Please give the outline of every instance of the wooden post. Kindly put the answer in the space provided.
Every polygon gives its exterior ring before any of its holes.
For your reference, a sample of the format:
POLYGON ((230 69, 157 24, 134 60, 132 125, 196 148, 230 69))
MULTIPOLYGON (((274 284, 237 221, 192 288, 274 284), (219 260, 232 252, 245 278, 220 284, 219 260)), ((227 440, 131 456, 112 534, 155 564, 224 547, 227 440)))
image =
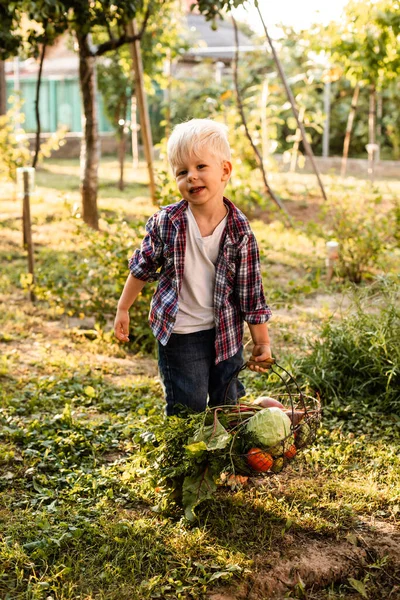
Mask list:
POLYGON ((328 285, 330 284, 334 273, 335 264, 339 257, 339 243, 333 240, 326 243, 326 252, 327 250, 326 264, 327 270, 326 281, 328 285))
MULTIPOLYGON (((153 203, 156 204, 156 188, 153 165, 153 149, 149 115, 146 97, 144 89, 143 68, 140 44, 139 39, 129 44, 134 71, 136 97, 139 110, 140 121, 142 138, 148 170, 150 195, 153 203)), ((136 21, 132 20, 128 26, 128 35, 131 36, 137 35, 136 21)))
POLYGON ((348 117, 345 136, 343 149, 343 153, 341 167, 341 177, 344 177, 346 173, 347 161, 349 151, 350 141, 351 134, 355 115, 357 107, 358 100, 360 88, 359 83, 357 82, 354 89, 351 105, 351 108, 348 117))
POLYGON ((2 60, 0 60, 0 116, 6 114, 7 110, 7 100, 6 87, 5 66, 5 62, 2 60))
POLYGON ((331 103, 330 99, 331 91, 331 81, 326 80, 324 84, 324 107, 325 119, 323 133, 323 157, 329 157, 329 147, 330 125, 330 107, 331 103))
POLYGON ((32 275, 31 286, 29 293, 31 302, 35 302, 35 295, 33 290, 34 276, 34 256, 31 225, 30 208, 30 180, 29 175, 31 169, 22 168, 23 184, 23 211, 24 219, 23 217, 24 238, 26 241, 26 247, 28 255, 28 273, 32 275))

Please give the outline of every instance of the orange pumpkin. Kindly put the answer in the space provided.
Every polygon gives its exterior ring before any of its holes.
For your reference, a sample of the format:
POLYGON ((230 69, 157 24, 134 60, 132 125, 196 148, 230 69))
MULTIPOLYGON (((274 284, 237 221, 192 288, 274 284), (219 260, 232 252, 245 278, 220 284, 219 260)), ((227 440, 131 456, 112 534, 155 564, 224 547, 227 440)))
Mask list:
POLYGON ((293 443, 288 449, 288 450, 284 452, 284 456, 289 459, 293 459, 297 452, 296 446, 293 443))
POLYGON ((259 472, 265 472, 269 470, 272 466, 274 461, 271 455, 259 448, 251 448, 248 452, 246 456, 248 464, 254 471, 259 472))

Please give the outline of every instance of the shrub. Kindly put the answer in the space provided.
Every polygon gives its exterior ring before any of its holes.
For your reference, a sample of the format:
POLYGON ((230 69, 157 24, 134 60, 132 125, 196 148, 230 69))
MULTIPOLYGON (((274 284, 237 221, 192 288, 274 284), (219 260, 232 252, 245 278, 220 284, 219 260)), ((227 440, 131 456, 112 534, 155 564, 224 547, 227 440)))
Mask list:
POLYGON ((374 272, 380 265, 383 254, 387 247, 394 242, 395 220, 395 211, 384 212, 382 205, 382 197, 378 194, 372 199, 348 197, 344 196, 332 200, 327 208, 330 225, 329 238, 335 238, 339 243, 339 253, 338 268, 340 276, 354 283, 360 283, 365 276, 374 272))
MULTIPOLYGON (((45 300, 51 305, 57 307, 70 316, 92 316, 101 327, 114 318, 118 300, 128 274, 128 260, 134 249, 139 246, 144 233, 144 222, 129 224, 124 222, 109 226, 109 231, 95 231, 85 226, 79 226, 76 238, 76 252, 56 252, 52 249, 43 249, 39 255, 37 262, 35 291, 38 299, 45 300)), ((148 314, 152 287, 147 284, 135 303, 134 316, 130 323, 130 335, 134 349, 151 353, 154 348, 154 339, 148 325, 148 314)))
POLYGON ((298 367, 301 374, 308 382, 314 390, 319 391, 325 404, 329 404, 337 400, 344 402, 355 401, 379 411, 388 413, 393 412, 398 413, 400 406, 400 321, 399 286, 386 281, 380 297, 371 294, 355 297, 354 310, 339 323, 332 318, 326 323, 317 339, 312 342, 310 354, 299 361, 298 367))

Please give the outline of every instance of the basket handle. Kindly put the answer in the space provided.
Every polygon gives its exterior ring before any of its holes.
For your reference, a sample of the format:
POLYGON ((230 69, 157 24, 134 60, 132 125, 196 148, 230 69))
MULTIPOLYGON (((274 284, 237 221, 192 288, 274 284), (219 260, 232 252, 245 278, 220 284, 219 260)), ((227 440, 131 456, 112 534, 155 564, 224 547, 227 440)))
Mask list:
POLYGON ((288 375, 289 379, 294 385, 297 390, 298 394, 304 405, 304 398, 296 380, 291 373, 290 374, 287 370, 277 363, 275 359, 271 357, 263 361, 258 362, 250 360, 243 364, 234 374, 228 383, 225 391, 224 400, 224 404, 226 404, 228 394, 230 386, 233 380, 238 377, 239 373, 243 370, 249 367, 249 365, 256 365, 260 366, 265 369, 270 369, 283 383, 285 387, 291 402, 293 412, 294 403, 292 394, 287 381, 282 377, 282 375, 273 368, 274 365, 280 369, 288 375))
POLYGON ((276 363, 275 359, 271 357, 272 358, 269 358, 264 361, 259 361, 251 360, 251 359, 247 361, 245 366, 247 367, 254 366, 258 366, 264 369, 269 369, 276 363))

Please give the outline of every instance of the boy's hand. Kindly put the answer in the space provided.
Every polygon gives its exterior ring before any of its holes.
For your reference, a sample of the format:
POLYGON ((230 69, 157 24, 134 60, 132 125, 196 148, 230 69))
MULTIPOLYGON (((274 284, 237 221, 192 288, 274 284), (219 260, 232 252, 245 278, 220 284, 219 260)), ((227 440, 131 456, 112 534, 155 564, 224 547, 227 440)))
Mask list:
POLYGON ((125 342, 129 341, 129 335, 128 337, 129 329, 129 311, 125 310, 118 309, 117 312, 114 323, 114 333, 118 340, 125 342))
MULTIPOLYGON (((271 349, 269 344, 255 344, 253 348, 252 354, 250 358, 251 361, 262 362, 272 358, 271 349)), ((253 371, 262 373, 267 372, 268 369, 266 369, 258 365, 250 364, 249 369, 253 371)))

